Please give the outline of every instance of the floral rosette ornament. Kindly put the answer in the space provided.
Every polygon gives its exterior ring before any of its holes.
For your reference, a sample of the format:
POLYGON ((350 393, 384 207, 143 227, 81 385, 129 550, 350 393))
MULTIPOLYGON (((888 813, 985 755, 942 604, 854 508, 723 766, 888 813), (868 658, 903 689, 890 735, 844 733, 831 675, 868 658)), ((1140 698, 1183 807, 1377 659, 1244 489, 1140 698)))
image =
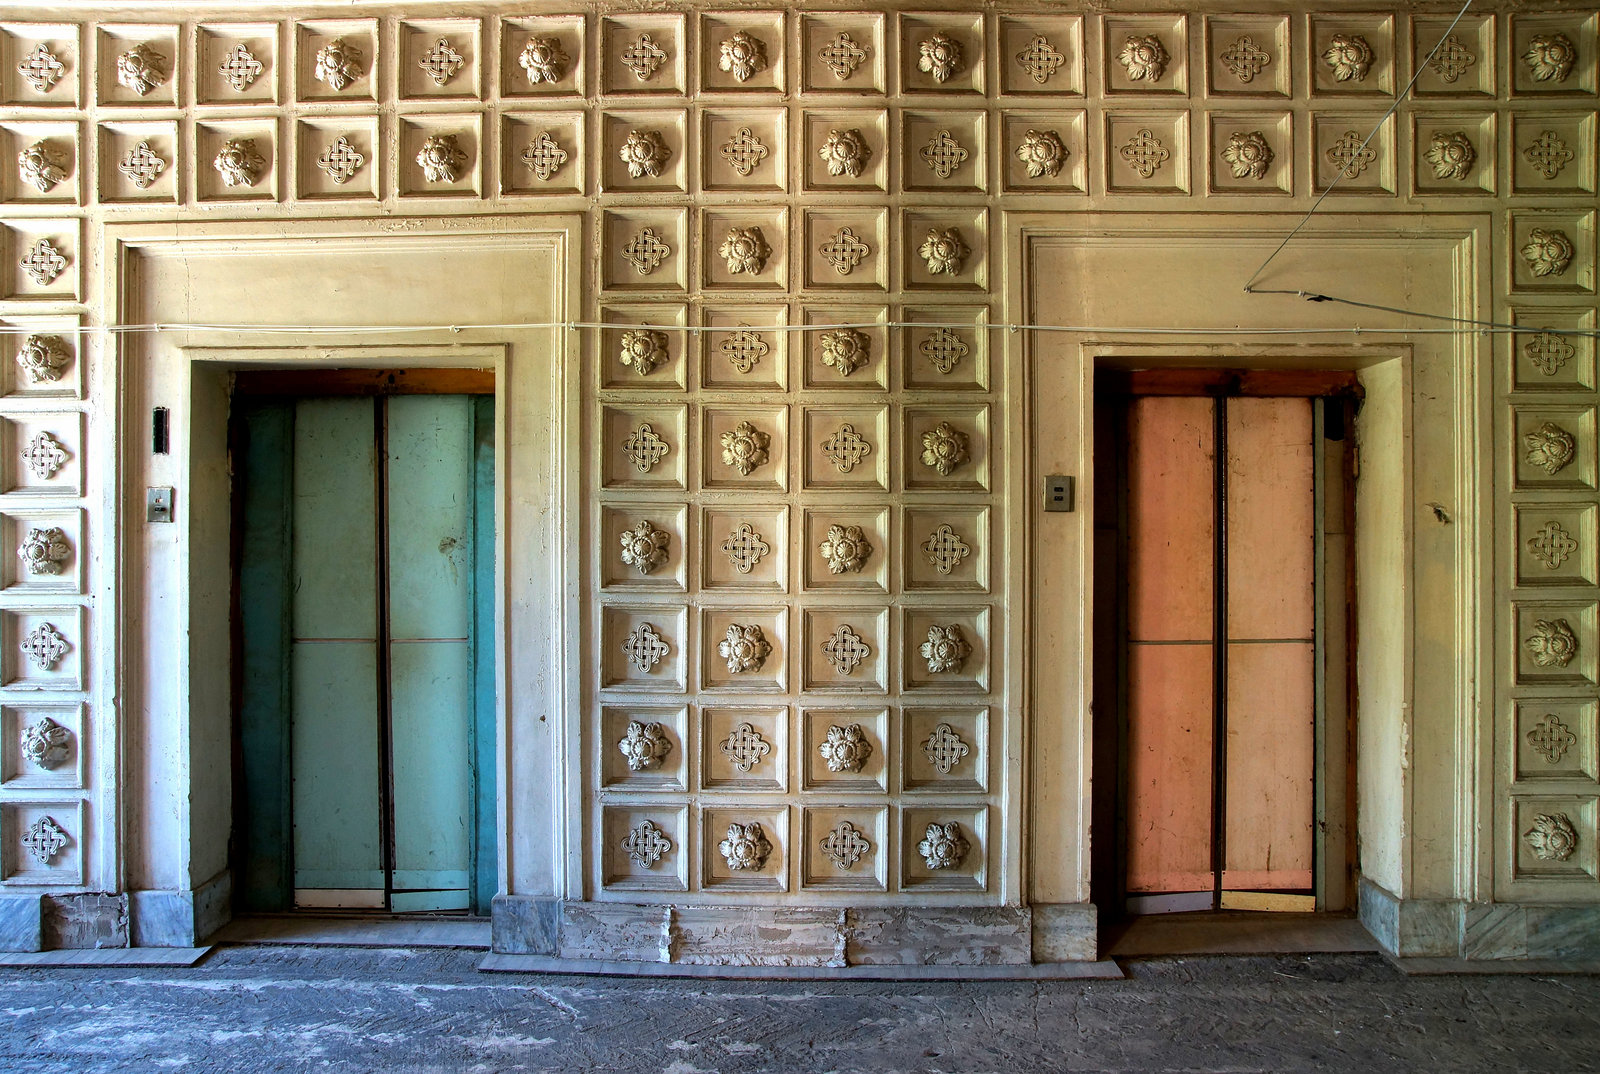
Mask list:
POLYGON ((64 531, 58 527, 40 527, 29 530, 17 554, 27 572, 36 575, 59 575, 63 573, 66 564, 72 557, 72 546, 64 531))
POLYGON ((1563 231, 1556 229, 1532 228, 1528 235, 1528 241, 1521 247, 1521 254, 1535 277, 1564 274, 1576 251, 1573 243, 1563 231))
POLYGON ((1068 150, 1057 131, 1029 129, 1016 147, 1015 156, 1025 166, 1029 178, 1058 177, 1068 155, 1068 150))
POLYGON ((719 47, 719 67, 740 82, 745 82, 768 66, 764 43, 747 32, 739 31, 726 40, 722 41, 719 47))
POLYGON ((1364 37, 1357 35, 1334 34, 1329 46, 1322 54, 1322 58, 1331 67, 1335 81, 1365 81, 1374 59, 1374 53, 1364 37))
POLYGON ((929 869, 938 870, 957 868, 971 849, 957 822, 931 823, 927 826, 924 839, 918 843, 918 851, 929 869))
POLYGON ((762 271, 772 252, 759 226, 733 227, 724 239, 719 249, 719 254, 724 260, 730 273, 757 275, 762 271))
POLYGON ((1537 620, 1534 624, 1532 634, 1524 641, 1534 665, 1545 668, 1568 666, 1577 654, 1579 646, 1577 637, 1566 619, 1557 618, 1550 620, 1537 620))
POLYGON ((926 639, 921 646, 920 651, 930 673, 936 674, 954 672, 959 672, 965 660, 971 653, 971 647, 965 640, 961 627, 957 624, 930 626, 926 639))
POLYGON ((558 40, 550 37, 536 37, 529 40, 520 54, 518 62, 524 68, 529 85, 554 84, 564 76, 569 58, 558 40))
POLYGON ((454 135, 429 135, 416 157, 416 162, 423 170, 425 178, 430 183, 456 183, 467 160, 467 154, 460 148, 454 135))
POLYGON ((719 655, 725 660, 730 673, 737 674, 759 670, 771 652, 771 647, 759 625, 749 624, 731 624, 718 646, 719 655))
POLYGON ((1118 60, 1124 67, 1130 81, 1159 81, 1165 72, 1170 58, 1160 39, 1154 35, 1128 36, 1118 55, 1118 60))
POLYGON ((625 530, 620 534, 621 560, 624 565, 634 567, 642 575, 647 575, 666 563, 670 556, 670 535, 665 531, 657 529, 649 520, 640 520, 633 530, 625 530))
POLYGON ((1432 167, 1436 179, 1464 180, 1468 177, 1476 161, 1476 151, 1466 133, 1458 130, 1449 132, 1441 131, 1433 134, 1426 158, 1432 167))
POLYGON ((829 526, 826 536, 819 546, 819 551, 832 574, 841 574, 847 572, 860 573, 872 551, 872 546, 866 539, 862 527, 853 525, 843 526, 835 524, 829 526))
POLYGON ((629 132, 619 150, 619 155, 632 178, 660 177, 671 152, 658 130, 635 130, 629 132))
POLYGON ((1535 35, 1532 39, 1529 47, 1522 57, 1536 81, 1549 81, 1564 82, 1569 76, 1578 58, 1577 47, 1569 37, 1561 33, 1535 35))
POLYGON ((33 383, 53 383, 60 380, 71 361, 71 354, 61 336, 46 334, 30 334, 25 337, 16 357, 17 365, 33 383))
POLYGON ((67 177, 66 158, 46 142, 37 141, 24 148, 18 156, 19 173, 22 179, 35 187, 42 193, 46 193, 67 177))
POLYGON ((252 186, 256 183, 265 164, 264 158, 257 152, 254 139, 226 139, 213 161, 213 165, 221 176, 226 187, 252 186))
POLYGON ((730 869, 738 871, 753 871, 761 869, 765 864, 773 848, 758 821, 747 824, 730 824, 726 832, 726 837, 718 845, 718 849, 730 869))
POLYGON ((830 175, 835 177, 848 176, 856 179, 861 176, 870 156, 870 150, 858 128, 844 129, 831 129, 818 151, 825 164, 830 175))
POLYGON ((763 432, 747 421, 741 421, 731 430, 723 432, 721 437, 723 462, 746 477, 755 469, 769 461, 770 434, 763 432))
POLYGON ((644 771, 660 766, 670 752, 671 744, 661 724, 653 721, 630 721, 618 746, 631 771, 644 771))
POLYGON ((849 328, 839 328, 823 333, 821 339, 822 359, 823 365, 836 369, 841 376, 847 377, 867 364, 870 358, 870 337, 861 331, 849 328))
POLYGON ((1223 160, 1229 165, 1233 177, 1239 179, 1261 179, 1265 177, 1274 159, 1274 154, 1263 132, 1258 130, 1249 132, 1234 132, 1222 153, 1223 160))
POLYGON ((118 83, 142 97, 167 80, 167 60, 165 56, 148 45, 140 44, 118 56, 116 63, 116 75, 118 83))
POLYGON ((941 422, 934 428, 923 434, 922 464, 936 470, 941 476, 948 476, 959 466, 968 461, 967 435, 953 428, 948 422, 941 422))
POLYGON ((364 75, 363 54, 360 49, 341 38, 336 38, 316 52, 314 77, 336 91, 341 91, 364 75))
POLYGON ((960 71, 963 59, 961 46, 956 40, 944 33, 937 33, 922 41, 919 46, 918 70, 931 75, 936 82, 944 83, 960 71))
POLYGON ((860 725, 852 723, 846 726, 834 725, 828 728, 826 739, 818 748, 830 772, 859 772, 873 753, 873 748, 860 725))
POLYGON ((1524 838, 1537 858, 1548 861, 1567 861, 1577 849, 1578 836, 1568 817, 1564 813, 1541 814, 1535 816, 1532 828, 1524 834, 1524 838))
POLYGON ((919 254, 926 264, 929 272, 934 275, 957 275, 961 272, 970 251, 957 228, 931 229, 919 249, 919 254))
POLYGON ((1545 422, 1538 428, 1524 435, 1525 459, 1527 464, 1538 468, 1553 476, 1573 461, 1576 451, 1576 440, 1571 434, 1552 422, 1545 422))
POLYGON ((628 367, 641 376, 649 375, 654 369, 668 361, 667 336, 663 331, 645 329, 632 329, 622 333, 620 340, 620 351, 619 360, 623 366, 628 367))

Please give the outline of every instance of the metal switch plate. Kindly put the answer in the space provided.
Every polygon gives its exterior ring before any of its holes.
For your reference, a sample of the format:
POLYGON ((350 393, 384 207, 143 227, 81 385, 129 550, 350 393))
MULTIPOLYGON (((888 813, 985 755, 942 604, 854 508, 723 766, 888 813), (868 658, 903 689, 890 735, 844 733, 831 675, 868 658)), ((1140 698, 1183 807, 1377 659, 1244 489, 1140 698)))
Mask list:
POLYGON ((146 520, 152 523, 169 523, 173 521, 174 488, 170 487, 153 487, 147 489, 146 520))
POLYGON ((1049 512, 1072 512, 1074 508, 1074 478, 1066 475, 1047 475, 1045 479, 1044 498, 1044 511, 1049 512))

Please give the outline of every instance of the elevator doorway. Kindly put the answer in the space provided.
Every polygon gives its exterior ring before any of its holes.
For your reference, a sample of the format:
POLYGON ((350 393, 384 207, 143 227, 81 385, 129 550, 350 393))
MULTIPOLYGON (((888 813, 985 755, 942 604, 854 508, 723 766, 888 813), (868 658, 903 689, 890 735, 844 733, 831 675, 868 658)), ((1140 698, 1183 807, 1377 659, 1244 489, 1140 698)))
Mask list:
POLYGON ((1097 814, 1116 835, 1113 852, 1097 860, 1097 901, 1131 914, 1191 911, 1344 909, 1349 901, 1350 764, 1349 629, 1350 426, 1355 391, 1353 378, 1181 371, 1105 374, 1099 395, 1101 459, 1114 460, 1107 480, 1097 482, 1096 525, 1101 568, 1097 608, 1097 771, 1115 773, 1097 796, 1097 814))
POLYGON ((324 383, 254 374, 239 377, 232 417, 236 583, 236 822, 237 900, 244 911, 323 910, 487 912, 497 885, 494 814, 494 411, 492 394, 418 392, 415 379, 331 375, 324 383), (384 391, 404 383, 405 395, 384 391))

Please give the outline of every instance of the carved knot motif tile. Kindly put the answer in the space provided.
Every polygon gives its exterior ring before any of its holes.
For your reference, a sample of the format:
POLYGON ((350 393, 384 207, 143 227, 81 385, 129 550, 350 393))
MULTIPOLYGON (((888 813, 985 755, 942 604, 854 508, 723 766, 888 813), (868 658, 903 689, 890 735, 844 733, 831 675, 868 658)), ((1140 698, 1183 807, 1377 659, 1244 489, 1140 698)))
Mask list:
POLYGON ((1035 35, 1027 47, 1015 55, 1015 60, 1025 73, 1035 82, 1040 85, 1046 85, 1050 78, 1066 64, 1066 56, 1059 51, 1042 35, 1035 35))
POLYGON ((641 473, 649 473, 670 451, 670 447, 654 430, 650 423, 642 423, 628 435, 622 443, 622 450, 633 466, 641 473))
POLYGON ((1325 151, 1325 158, 1336 168, 1338 176, 1345 179, 1358 179, 1377 159, 1377 152, 1368 144, 1368 140, 1354 130, 1347 130, 1325 151))
POLYGON ((929 869, 940 870, 956 868, 960 866, 970 849, 970 845, 963 834, 959 822, 931 823, 927 826, 924 839, 918 843, 918 852, 929 869))
POLYGON ((1241 179, 1248 178, 1258 180, 1265 178, 1275 157, 1263 131, 1233 132, 1221 155, 1235 178, 1241 179))
POLYGON ((67 640, 52 624, 45 622, 28 632, 19 646, 19 651, 43 672, 53 671, 61 659, 69 652, 71 647, 67 640))
POLYGON ((69 457, 64 447, 48 432, 40 432, 33 436, 19 453, 20 459, 31 473, 39 480, 51 480, 65 464, 69 457))
POLYGON ((924 752, 929 762, 942 775, 948 775, 970 752, 970 748, 949 723, 940 723, 933 730, 924 744, 924 752))
POLYGON ((65 532, 60 527, 32 527, 28 532, 17 553, 27 573, 33 575, 57 576, 63 573, 66 565, 72 558, 73 548, 65 532))
POLYGON ((1250 36, 1246 35, 1239 38, 1220 54, 1220 58, 1225 68, 1242 84, 1250 84, 1272 61, 1271 53, 1260 47, 1250 36))
POLYGON ((667 52, 658 45, 650 33, 643 33, 640 37, 628 45, 621 54, 622 63, 642 82, 651 80, 666 62, 668 58, 667 52))
POLYGON ((871 646, 848 624, 841 624, 834 629, 822 646, 824 656, 839 675, 849 676, 872 654, 871 646))
POLYGON ((752 624, 731 624, 718 645, 718 653, 725 660, 729 673, 740 674, 760 670, 772 650, 760 626, 752 624))
POLYGON ((652 624, 647 622, 641 624, 629 633, 625 639, 621 648, 631 664, 642 673, 647 674, 664 658, 670 653, 671 649, 652 624))
POLYGON ((342 185, 350 180, 365 164, 365 157, 356 149, 347 136, 342 135, 332 144, 316 160, 317 167, 326 173, 337 184, 342 185))
POLYGON ((19 266, 38 286, 49 286, 64 272, 69 262, 65 255, 48 238, 40 237, 19 261, 19 266))
POLYGON ((730 761, 737 770, 747 774, 771 752, 771 746, 749 722, 741 722, 733 728, 727 738, 720 742, 719 749, 730 761))
POLYGON ((1130 81, 1158 82, 1165 74, 1170 58, 1160 38, 1154 35, 1128 36, 1117 57, 1118 61, 1124 68, 1130 81))
POLYGON ((930 229, 918 251, 931 275, 960 275, 970 251, 958 228, 930 229))
POLYGON ((861 725, 852 722, 848 725, 832 725, 827 729, 825 741, 819 745, 819 750, 831 773, 860 772, 875 750, 861 725))
POLYGON ((1528 240, 1521 248, 1522 257, 1535 277, 1564 274, 1575 253, 1575 246, 1563 230, 1556 229, 1534 228, 1529 231, 1528 240))
POLYGON ((1476 64, 1477 57, 1465 45, 1456 34, 1450 34, 1439 45, 1427 64, 1446 84, 1455 84, 1468 69, 1476 64))
POLYGON ((1322 54, 1322 59, 1329 67, 1337 82, 1365 81, 1374 60, 1374 52, 1365 38, 1359 35, 1334 34, 1327 49, 1322 54))
POLYGON ((1527 464, 1540 468, 1552 477, 1571 463, 1576 454, 1576 440, 1569 432, 1552 422, 1545 422, 1537 429, 1524 435, 1525 459, 1527 464))
POLYGON ((753 470, 767 463, 769 459, 770 435, 758 429, 749 421, 741 421, 732 429, 722 433, 721 438, 723 463, 747 477, 753 470))
POLYGON ((737 275, 743 274, 758 275, 762 272, 772 252, 759 225, 732 228, 724 238, 718 252, 723 259, 730 274, 737 275))
POLYGON ((848 377, 858 370, 866 366, 870 360, 871 338, 864 332, 851 328, 838 328, 823 332, 820 338, 823 365, 834 369, 843 377, 848 377))
POLYGON ((1527 733, 1526 738, 1531 747, 1550 764, 1557 764, 1569 749, 1577 743, 1576 735, 1554 714, 1545 714, 1535 726, 1527 733))
POLYGON ((649 275, 658 269, 672 253, 672 249, 652 227, 646 227, 628 241, 622 249, 622 255, 635 269, 641 275, 649 275))
POLYGON ((1522 58, 1536 81, 1553 81, 1559 83, 1566 81, 1578 59, 1578 48, 1566 34, 1557 33, 1534 36, 1522 58))
POLYGON ((761 40, 746 32, 740 30, 720 43, 718 64, 721 70, 730 74, 739 82, 743 83, 768 67, 768 63, 765 44, 761 40))
POLYGON ((1430 147, 1426 154, 1426 160, 1431 163, 1435 179, 1460 181, 1467 179, 1476 162, 1477 153, 1467 134, 1460 130, 1448 132, 1440 131, 1433 134, 1430 147))
POLYGON ((750 127, 746 126, 738 129, 731 138, 720 147, 720 153, 734 171, 743 177, 749 177, 757 166, 771 154, 768 147, 755 135, 750 127))
POLYGON ((243 42, 237 42, 226 54, 218 69, 224 81, 236 92, 244 93, 263 72, 264 66, 258 58, 254 56, 243 42))
POLYGON ((117 169, 139 190, 149 189, 166 169, 168 162, 154 152, 147 140, 142 140, 124 154, 117 169))
POLYGON ((821 840, 819 845, 825 856, 841 869, 850 870, 872 851, 872 844, 851 821, 842 821, 821 840))
POLYGON ((819 50, 818 56, 826 67, 831 71, 837 80, 843 81, 849 79, 868 57, 868 52, 854 40, 848 32, 841 31, 835 38, 824 45, 819 50))
POLYGON ((624 565, 633 567, 642 575, 647 575, 666 563, 670 556, 670 536, 668 532, 658 529, 649 520, 640 520, 633 530, 624 530, 620 536, 621 560, 624 565))
POLYGON ((1140 128, 1129 141, 1120 147, 1119 155, 1140 177, 1147 180, 1153 178, 1162 165, 1171 158, 1171 153, 1149 128, 1140 128))
POLYGON ((961 45, 948 34, 936 33, 919 43, 918 69, 930 75, 938 83, 944 83, 962 70, 964 57, 961 45))
POLYGON ((971 549, 949 524, 940 524, 920 547, 931 565, 942 575, 948 575, 964 560, 970 555, 971 549))
POLYGON ((1555 570, 1580 547, 1578 543, 1556 520, 1549 520, 1524 543, 1528 553, 1550 570, 1555 570))
POLYGON ((1069 152, 1059 133, 1054 130, 1039 130, 1030 128, 1018 144, 1014 154, 1025 167, 1029 178, 1058 177, 1065 162, 1069 152))
POLYGON ((118 83, 139 96, 144 96, 166 81, 168 76, 167 57, 148 44, 139 44, 118 56, 116 63, 116 76, 118 83))
POLYGON ((827 262, 832 266, 839 275, 849 275, 872 253, 869 245, 860 239, 851 227, 841 227, 831 238, 820 247, 819 251, 827 262))
POLYGON ((846 129, 831 129, 818 150, 830 176, 857 178, 861 176, 871 156, 871 151, 858 127, 846 129))
POLYGON ((841 574, 846 572, 859 573, 872 553, 872 546, 866 539, 862 527, 853 525, 848 526, 830 525, 824 539, 819 546, 819 552, 833 574, 841 574))
POLYGON ((645 868, 652 868, 674 849, 669 837, 649 819, 631 829, 618 846, 629 858, 645 868))
POLYGON ((931 625, 920 651, 929 672, 935 674, 959 672, 971 652, 971 646, 966 640, 959 624, 931 625))
POLYGON ((313 77, 327 85, 336 92, 342 91, 365 74, 364 55, 360 48, 340 38, 335 38, 316 52, 313 77))
POLYGON ((659 767, 670 753, 671 743, 661 724, 653 721, 630 721, 618 746, 631 771, 643 771, 659 767))
POLYGON ((626 166, 630 177, 636 179, 648 177, 659 178, 672 152, 665 142, 660 131, 653 129, 635 129, 629 131, 619 151, 620 158, 626 166))
POLYGON ((418 66, 436 87, 444 87, 464 68, 466 60, 452 45, 447 37, 439 37, 433 45, 422 54, 418 66))
POLYGON ((941 326, 922 339, 918 346, 919 353, 942 375, 949 375, 955 368, 969 353, 970 349, 964 340, 952 329, 941 326))
POLYGON ((65 155, 46 141, 41 140, 28 145, 18 155, 19 178, 35 187, 41 193, 47 193, 67 177, 68 162, 65 155))
POLYGON ((70 842, 69 834, 51 817, 47 815, 40 817, 33 822, 21 839, 21 844, 28 852, 31 857, 42 866, 50 866, 56 857, 70 842))
POLYGON ((1522 836, 1536 858, 1545 861, 1568 861, 1577 848, 1578 840, 1577 832, 1566 813, 1555 812, 1535 814, 1533 826, 1522 836))
POLYGON ((665 332, 649 329, 630 329, 621 334, 619 345, 620 349, 619 360, 621 364, 642 376, 648 375, 669 360, 667 336, 665 332))
POLYGON ((1554 180, 1566 166, 1576 159, 1576 154, 1554 131, 1544 130, 1523 150, 1523 154, 1547 180, 1554 180))
POLYGON ((949 422, 940 422, 936 427, 924 433, 922 438, 923 448, 920 458, 924 465, 935 470, 942 476, 948 476, 969 459, 968 440, 966 434, 953 428, 949 422))
POLYGON ((1548 330, 1542 330, 1529 338, 1522 346, 1523 353, 1530 363, 1546 377, 1555 376, 1576 354, 1576 349, 1563 336, 1548 330))
POLYGON ((532 37, 519 53, 518 62, 525 72, 529 84, 535 86, 543 84, 552 85, 560 81, 565 75, 569 58, 558 39, 551 37, 532 37))
POLYGON ((41 42, 37 44, 17 66, 18 73, 36 93, 43 94, 49 92, 65 73, 65 65, 54 55, 46 44, 41 42))
POLYGON ((1524 639, 1524 644, 1534 664, 1542 668, 1564 668, 1571 664, 1579 650, 1579 641, 1569 622, 1562 617, 1548 620, 1537 620, 1534 624, 1531 635, 1524 639))
POLYGON ((749 330, 748 326, 741 325, 739 330, 724 337, 719 343, 718 348, 734 369, 742 375, 748 375, 760 361, 770 353, 771 347, 762 335, 756 332, 749 330))
POLYGON ((920 157, 933 173, 941 179, 948 179, 970 156, 969 151, 956 140, 948 129, 940 129, 919 152, 920 157))
POLYGON ((822 447, 824 456, 842 473, 849 473, 866 458, 871 454, 872 446, 850 423, 843 423, 840 428, 824 440, 822 447))
POLYGON ((16 357, 18 367, 29 381, 36 384, 56 383, 61 380, 72 361, 71 352, 65 340, 60 336, 48 334, 29 334, 24 339, 16 357))
POLYGON ((762 826, 758 821, 745 824, 731 823, 726 830, 726 836, 718 845, 718 849, 730 869, 738 871, 757 871, 764 867, 773 848, 771 843, 765 836, 762 826))
POLYGON ((43 717, 24 728, 21 737, 22 754, 33 764, 47 770, 54 770, 66 761, 70 753, 72 734, 68 729, 48 717, 43 717))
POLYGON ((213 166, 221 177, 225 187, 253 187, 259 179, 266 162, 257 150, 254 138, 236 138, 225 140, 213 161, 213 166))
POLYGON ((454 184, 461 180, 468 156, 459 144, 455 134, 435 134, 428 136, 416 156, 416 163, 422 168, 425 180, 432 184, 454 184))
POLYGON ((521 153, 520 159, 524 165, 530 169, 538 180, 546 182, 553 178, 569 160, 569 154, 556 140, 549 131, 541 131, 521 153))
POLYGON ((741 574, 749 574, 760 561, 771 552, 771 547, 749 523, 741 523, 730 534, 720 547, 723 552, 737 571, 741 574))

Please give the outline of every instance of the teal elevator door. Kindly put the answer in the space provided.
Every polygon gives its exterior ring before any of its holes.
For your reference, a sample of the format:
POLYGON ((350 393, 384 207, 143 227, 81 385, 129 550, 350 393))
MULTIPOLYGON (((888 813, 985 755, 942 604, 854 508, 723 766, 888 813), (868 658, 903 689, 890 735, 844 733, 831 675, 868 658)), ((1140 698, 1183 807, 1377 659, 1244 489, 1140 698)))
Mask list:
POLYGON ((493 397, 458 395, 241 400, 236 411, 241 536, 239 565, 241 794, 242 902, 250 909, 486 910, 496 886, 493 827, 493 397))

